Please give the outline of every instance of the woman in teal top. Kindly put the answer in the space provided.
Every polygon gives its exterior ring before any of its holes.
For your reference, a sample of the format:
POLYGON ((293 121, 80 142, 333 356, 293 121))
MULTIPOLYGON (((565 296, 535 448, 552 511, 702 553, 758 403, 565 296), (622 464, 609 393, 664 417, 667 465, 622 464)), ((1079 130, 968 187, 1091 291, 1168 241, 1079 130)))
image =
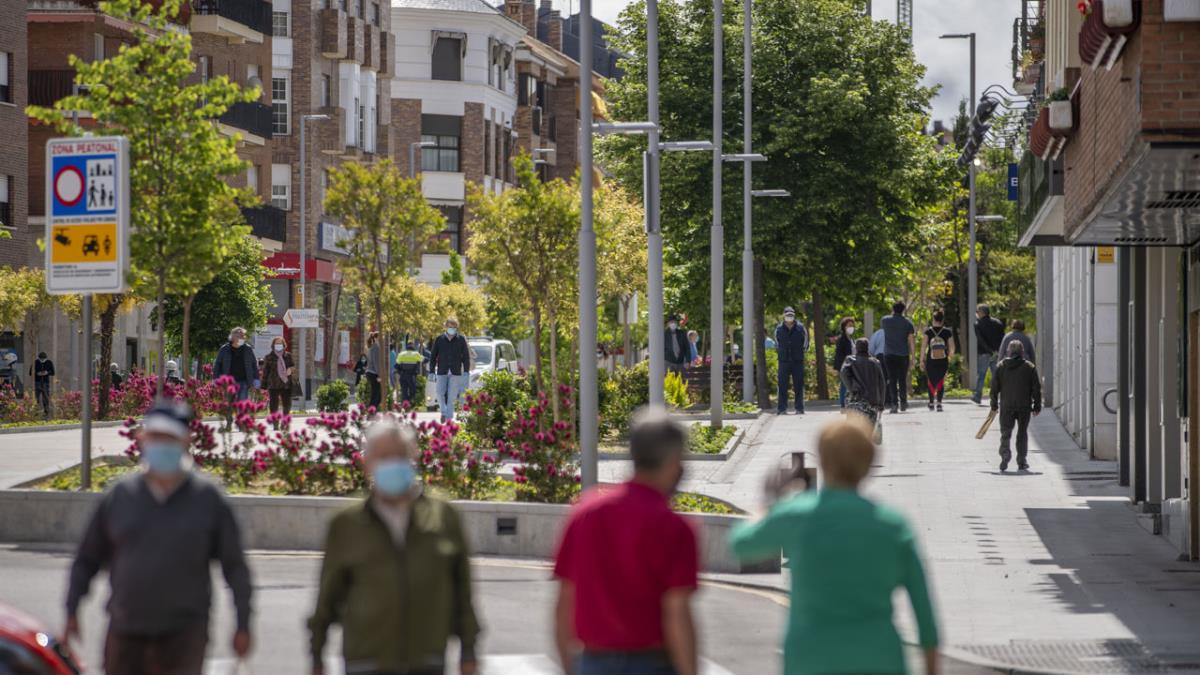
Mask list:
POLYGON ((901 641, 893 622, 892 592, 901 585, 906 589, 917 620, 920 646, 925 649, 926 674, 936 674, 938 635, 922 565, 911 530, 901 514, 859 496, 857 486, 867 474, 875 452, 869 429, 856 418, 832 423, 821 432, 818 448, 825 487, 818 492, 799 493, 776 504, 764 519, 740 526, 732 534, 733 551, 739 559, 757 561, 778 556, 781 549, 790 564, 792 581, 789 623, 784 647, 785 675, 820 675, 839 674, 874 675, 899 674, 907 672, 901 641))

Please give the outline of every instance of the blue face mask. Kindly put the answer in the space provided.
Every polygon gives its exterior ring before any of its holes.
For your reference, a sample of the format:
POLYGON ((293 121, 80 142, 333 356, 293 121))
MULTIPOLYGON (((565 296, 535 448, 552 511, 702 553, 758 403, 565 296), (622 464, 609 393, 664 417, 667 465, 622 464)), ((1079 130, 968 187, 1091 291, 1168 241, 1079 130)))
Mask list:
POLYGON ((144 444, 142 450, 142 458, 149 470, 160 475, 172 475, 180 472, 183 458, 183 448, 179 443, 157 441, 144 444))
POLYGON ((452 327, 448 327, 446 330, 447 335, 452 337, 456 335, 457 333, 457 328, 452 327))
POLYGON ((383 460, 376 465, 374 472, 374 484, 379 493, 387 497, 397 497, 409 492, 416 480, 416 474, 415 469, 411 461, 404 459, 395 459, 391 460, 383 460))

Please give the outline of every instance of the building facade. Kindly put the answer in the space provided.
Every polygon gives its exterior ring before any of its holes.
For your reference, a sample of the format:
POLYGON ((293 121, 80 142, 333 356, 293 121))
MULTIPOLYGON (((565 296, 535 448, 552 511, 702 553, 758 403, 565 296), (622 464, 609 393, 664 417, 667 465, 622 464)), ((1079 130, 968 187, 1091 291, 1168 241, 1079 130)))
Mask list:
POLYGON ((1044 46, 1035 91, 1040 99, 1062 99, 1042 105, 1030 134, 1030 157, 1023 161, 1021 202, 1028 226, 1022 241, 1039 249, 1039 325, 1053 325, 1054 363, 1053 401, 1070 428, 1093 420, 1097 456, 1115 455, 1120 481, 1147 523, 1192 559, 1200 559, 1199 519, 1192 481, 1200 475, 1200 376, 1200 251, 1200 156, 1195 139, 1200 133, 1200 15, 1189 4, 1154 0, 1107 0, 1085 15, 1065 3, 1041 3, 1039 17, 1044 23, 1044 46), (1115 453, 1106 448, 1115 439, 1115 453))
POLYGON ((0 154, 0 226, 8 236, 0 241, 0 265, 23 266, 35 249, 36 234, 30 231, 27 220, 29 191, 27 170, 27 123, 24 110, 27 103, 27 77, 26 73, 27 33, 25 18, 25 0, 0 0, 0 137, 6 139, 6 151, 0 154))

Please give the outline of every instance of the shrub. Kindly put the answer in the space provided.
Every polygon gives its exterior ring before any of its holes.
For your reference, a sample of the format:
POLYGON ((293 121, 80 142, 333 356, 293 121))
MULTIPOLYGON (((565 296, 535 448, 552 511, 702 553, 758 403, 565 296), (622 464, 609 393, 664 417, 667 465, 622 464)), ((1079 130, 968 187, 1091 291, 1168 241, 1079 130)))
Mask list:
POLYGON ((345 411, 348 406, 347 402, 350 392, 348 383, 343 380, 338 379, 320 386, 317 390, 317 398, 318 412, 330 412, 345 411))
POLYGON ((619 368, 614 372, 611 399, 606 400, 601 410, 602 418, 602 427, 610 428, 622 434, 628 431, 631 416, 635 410, 649 403, 649 366, 647 361, 643 361, 630 368, 619 368))
POLYGON ((519 411, 528 410, 533 401, 529 391, 529 383, 527 377, 506 371, 485 372, 480 378, 478 388, 464 395, 465 407, 462 428, 476 442, 487 448, 495 447, 495 442, 504 439, 505 433, 512 425, 519 411))
POLYGON ((668 406, 681 410, 686 409, 691 406, 691 402, 688 392, 687 384, 683 380, 682 376, 676 372, 668 372, 664 384, 664 397, 668 406))
POLYGON ((370 385, 369 378, 364 374, 362 378, 359 381, 355 389, 355 401, 361 405, 366 405, 370 400, 370 385))
POLYGON ((729 425, 716 428, 698 423, 693 423, 689 429, 688 446, 688 452, 703 454, 719 454, 736 432, 736 427, 729 425))
POLYGON ((478 453, 463 433, 459 434, 461 427, 454 421, 443 422, 427 422, 419 425, 421 445, 417 463, 426 485, 443 489, 456 499, 481 499, 494 489, 496 475, 500 460, 498 451, 478 453))
POLYGON ((514 468, 514 480, 517 484, 517 498, 522 501, 532 501, 552 503, 567 503, 578 491, 578 467, 573 461, 577 451, 568 423, 561 421, 553 423, 551 429, 543 430, 547 422, 548 401, 543 393, 537 403, 525 411, 520 411, 512 426, 505 434, 506 438, 498 448, 522 463, 514 468))

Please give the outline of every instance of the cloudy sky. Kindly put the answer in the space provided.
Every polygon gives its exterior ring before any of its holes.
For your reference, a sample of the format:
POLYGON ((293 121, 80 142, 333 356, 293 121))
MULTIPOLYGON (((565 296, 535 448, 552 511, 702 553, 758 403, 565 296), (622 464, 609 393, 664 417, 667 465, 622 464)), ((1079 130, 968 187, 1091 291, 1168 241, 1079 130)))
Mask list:
MULTIPOLYGON (((977 88, 979 92, 991 84, 997 83, 1012 88, 1011 63, 1012 22, 1020 13, 1020 0, 914 0, 914 38, 916 57, 927 67, 926 84, 942 86, 934 103, 933 118, 949 121, 957 109, 957 102, 969 93, 969 49, 967 40, 940 40, 938 36, 947 33, 977 33, 977 88)), ((593 12, 597 18, 612 23, 629 0, 593 0, 593 12)), ((896 9, 894 0, 874 0, 873 14, 876 19, 894 21, 896 9)), ((578 10, 580 0, 554 0, 554 5, 565 13, 578 10)))

